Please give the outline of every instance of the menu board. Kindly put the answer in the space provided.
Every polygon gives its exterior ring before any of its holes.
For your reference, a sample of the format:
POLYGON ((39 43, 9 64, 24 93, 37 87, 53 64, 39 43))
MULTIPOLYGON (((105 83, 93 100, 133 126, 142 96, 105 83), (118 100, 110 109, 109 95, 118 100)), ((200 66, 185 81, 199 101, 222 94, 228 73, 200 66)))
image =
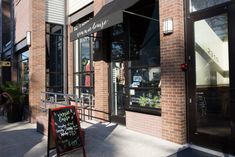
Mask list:
POLYGON ((55 142, 55 145, 57 152, 58 155, 65 154, 65 153, 76 149, 83 148, 83 155, 85 156, 84 144, 83 143, 82 134, 78 117, 77 112, 75 108, 75 106, 65 106, 67 107, 63 107, 52 109, 51 109, 49 115, 50 113, 49 125, 51 126, 53 138, 55 142))

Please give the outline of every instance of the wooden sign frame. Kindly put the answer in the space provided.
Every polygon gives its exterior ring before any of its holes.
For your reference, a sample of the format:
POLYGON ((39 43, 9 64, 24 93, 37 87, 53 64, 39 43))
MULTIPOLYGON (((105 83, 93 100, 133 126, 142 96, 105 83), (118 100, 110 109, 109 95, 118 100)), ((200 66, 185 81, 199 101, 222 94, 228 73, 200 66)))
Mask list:
POLYGON ((48 140, 47 153, 47 157, 49 157, 50 151, 51 150, 56 148, 57 156, 60 156, 76 150, 82 149, 83 153, 83 156, 86 157, 86 154, 84 146, 84 139, 82 133, 83 133, 81 128, 80 125, 80 121, 79 116, 77 110, 75 106, 66 106, 62 107, 52 109, 49 109, 48 129, 48 140), (58 146, 57 136, 56 133, 55 122, 53 113, 57 111, 63 110, 66 109, 73 109, 75 112, 76 120, 78 127, 77 133, 79 137, 78 137, 80 141, 80 146, 78 147, 72 148, 67 148, 66 150, 60 151, 60 150, 58 146))

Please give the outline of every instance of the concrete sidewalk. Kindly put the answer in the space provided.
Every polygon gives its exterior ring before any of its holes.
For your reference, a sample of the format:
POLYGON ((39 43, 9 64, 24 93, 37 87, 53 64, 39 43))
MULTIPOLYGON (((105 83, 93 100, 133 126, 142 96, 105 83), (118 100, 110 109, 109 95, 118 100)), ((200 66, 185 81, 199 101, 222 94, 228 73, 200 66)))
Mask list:
MULTIPOLYGON (((139 133, 129 130, 122 126, 116 124, 110 123, 95 123, 86 123, 84 122, 81 124, 84 129, 86 134, 85 139, 85 148, 87 153, 87 157, 166 157, 176 152, 182 148, 182 146, 157 138, 139 133)), ((15 123, 10 124, 6 122, 0 116, 0 157, 46 157, 47 141, 47 137, 41 134, 36 132, 36 125, 25 122, 21 122, 15 123)), ((73 153, 65 155, 67 157, 78 157, 82 156, 81 151, 77 151, 73 153)), ((52 151, 51 156, 56 156, 54 151, 52 151)))

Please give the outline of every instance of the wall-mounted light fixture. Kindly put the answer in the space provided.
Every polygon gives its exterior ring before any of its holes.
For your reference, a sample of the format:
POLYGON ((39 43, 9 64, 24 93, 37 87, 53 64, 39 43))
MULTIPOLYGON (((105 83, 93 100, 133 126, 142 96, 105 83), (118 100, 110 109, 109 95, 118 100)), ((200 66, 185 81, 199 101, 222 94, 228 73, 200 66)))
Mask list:
POLYGON ((166 35, 173 33, 173 18, 167 18, 163 20, 163 34, 166 35))
POLYGON ((29 46, 31 46, 31 33, 32 32, 28 31, 26 33, 26 44, 29 46))

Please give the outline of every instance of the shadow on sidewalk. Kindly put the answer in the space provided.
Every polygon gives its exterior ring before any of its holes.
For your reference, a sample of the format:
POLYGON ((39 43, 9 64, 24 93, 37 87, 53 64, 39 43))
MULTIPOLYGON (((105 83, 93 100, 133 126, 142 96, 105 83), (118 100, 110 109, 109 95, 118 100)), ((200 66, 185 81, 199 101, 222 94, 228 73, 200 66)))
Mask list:
MULTIPOLYGON (((118 125, 117 124, 107 123, 95 123, 97 124, 93 124, 85 128, 85 147, 86 153, 88 157, 117 157, 117 151, 114 144, 110 143, 109 139, 108 141, 109 136, 113 136, 112 134, 115 129, 118 125)), ((81 153, 82 154, 80 150, 70 154, 65 155, 65 157, 76 157, 82 157, 81 153)))
MULTIPOLYGON (((37 133, 35 128, 33 128, 27 127, 27 124, 23 123, 20 126, 17 122, 16 124, 4 124, 4 129, 0 129, 0 156, 3 157, 30 157, 34 156, 35 157, 44 156, 44 155, 46 151, 46 142, 47 141, 43 140, 43 135, 37 133)), ((3 125, 0 126, 3 127, 3 125)))
POLYGON ((167 157, 219 157, 205 152, 204 152, 191 148, 187 148, 183 150, 180 150, 176 153, 169 156, 167 157))

